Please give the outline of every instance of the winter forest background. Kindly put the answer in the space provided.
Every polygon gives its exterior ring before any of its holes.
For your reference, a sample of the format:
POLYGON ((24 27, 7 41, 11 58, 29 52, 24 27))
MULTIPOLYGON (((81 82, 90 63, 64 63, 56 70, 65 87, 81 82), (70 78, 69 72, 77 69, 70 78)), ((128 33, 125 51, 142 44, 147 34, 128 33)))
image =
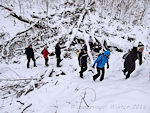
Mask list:
POLYGON ((80 113, 150 113, 150 72, 149 68, 150 60, 150 10, 150 0, 0 0, 0 113, 80 113), (143 63, 140 67, 137 60, 136 69, 129 80, 125 80, 122 71, 124 61, 122 58, 123 54, 133 47, 137 45, 140 40, 145 46, 143 54, 143 63), (105 78, 103 82, 95 81, 97 82, 92 81, 92 77, 97 71, 91 68, 98 54, 109 48, 111 50, 110 63, 110 69, 106 70, 105 78), (49 57, 49 67, 45 67, 43 57, 41 52, 45 44, 49 46, 49 52, 54 52, 57 41, 61 41, 66 48, 62 52, 62 56, 63 60, 61 69, 56 67, 56 59, 55 55, 49 57), (89 59, 88 60, 88 69, 84 76, 84 80, 79 78, 79 69, 77 58, 77 53, 85 43, 87 46, 89 59), (34 50, 37 63, 37 67, 29 69, 26 68, 26 63, 25 48, 32 43, 34 50))

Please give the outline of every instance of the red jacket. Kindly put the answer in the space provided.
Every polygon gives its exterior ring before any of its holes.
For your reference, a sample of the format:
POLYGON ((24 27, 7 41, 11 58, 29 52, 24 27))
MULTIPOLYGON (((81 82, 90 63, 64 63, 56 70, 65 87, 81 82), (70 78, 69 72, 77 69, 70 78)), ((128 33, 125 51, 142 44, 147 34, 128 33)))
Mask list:
POLYGON ((43 52, 42 50, 44 58, 46 59, 50 53, 48 52, 49 51, 44 48, 43 52))

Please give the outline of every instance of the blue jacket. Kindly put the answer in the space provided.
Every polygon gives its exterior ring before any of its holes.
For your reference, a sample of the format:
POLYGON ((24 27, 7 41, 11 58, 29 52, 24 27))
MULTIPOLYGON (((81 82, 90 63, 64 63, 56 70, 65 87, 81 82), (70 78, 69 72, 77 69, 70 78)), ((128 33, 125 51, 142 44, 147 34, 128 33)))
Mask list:
POLYGON ((103 68, 105 65, 106 62, 108 66, 109 65, 108 61, 109 59, 110 58, 105 55, 110 55, 110 51, 108 49, 107 52, 106 50, 104 54, 99 56, 94 63, 94 66, 97 62, 97 67, 99 68, 103 68))

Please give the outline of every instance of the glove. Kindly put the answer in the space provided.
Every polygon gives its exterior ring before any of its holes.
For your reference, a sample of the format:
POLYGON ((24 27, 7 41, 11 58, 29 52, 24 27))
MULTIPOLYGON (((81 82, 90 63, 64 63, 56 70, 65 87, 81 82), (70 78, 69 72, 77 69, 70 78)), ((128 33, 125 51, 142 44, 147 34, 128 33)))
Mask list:
POLYGON ((107 70, 109 67, 109 65, 107 65, 107 70))
POLYGON ((142 62, 140 62, 139 65, 142 65, 142 62))
POLYGON ((95 68, 95 65, 91 66, 94 68, 95 68))

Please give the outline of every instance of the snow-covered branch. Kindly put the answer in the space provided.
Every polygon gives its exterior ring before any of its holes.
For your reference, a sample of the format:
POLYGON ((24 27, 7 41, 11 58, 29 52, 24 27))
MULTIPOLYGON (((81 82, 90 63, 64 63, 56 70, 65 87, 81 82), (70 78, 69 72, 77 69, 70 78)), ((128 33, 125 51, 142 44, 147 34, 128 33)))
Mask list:
POLYGON ((31 24, 34 22, 32 21, 31 21, 28 19, 23 18, 22 16, 18 15, 14 12, 13 11, 13 10, 5 6, 1 5, 0 6, 1 7, 9 11, 10 11, 10 15, 16 18, 21 21, 26 23, 31 24))

